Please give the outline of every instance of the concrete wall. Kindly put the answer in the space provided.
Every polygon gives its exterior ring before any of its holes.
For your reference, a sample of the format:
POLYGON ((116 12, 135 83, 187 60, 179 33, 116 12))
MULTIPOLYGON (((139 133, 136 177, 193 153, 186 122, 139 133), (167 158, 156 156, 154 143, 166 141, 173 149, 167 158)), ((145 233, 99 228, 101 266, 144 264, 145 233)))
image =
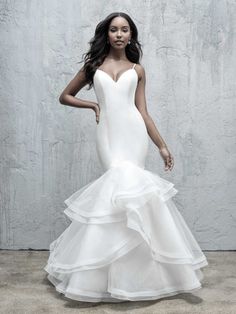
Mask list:
MULTIPOLYGON (((179 192, 173 199, 203 249, 236 249, 235 173, 236 167, 235 161, 236 153, 235 143, 236 49, 235 33, 236 13, 236 2, 232 0, 207 0, 115 1, 76 0, 66 1, 25 1, 6 1, 0 0, 0 32, 1 44, 0 57, 1 73, 0 92, 1 96, 0 169, 1 190, 0 194, 1 248, 18 249, 47 249, 49 244, 71 223, 64 213, 64 200, 81 187, 102 174, 95 148, 95 116, 92 110, 62 106, 58 101, 59 95, 81 66, 78 62, 88 47, 88 43, 98 22, 113 11, 123 11, 128 13, 137 25, 144 53, 142 61, 147 74, 146 97, 149 111, 175 159, 174 169, 169 173, 165 173, 163 162, 156 147, 151 143, 146 167, 173 182, 179 192)), ((94 92, 83 89, 76 97, 96 100, 94 92)))

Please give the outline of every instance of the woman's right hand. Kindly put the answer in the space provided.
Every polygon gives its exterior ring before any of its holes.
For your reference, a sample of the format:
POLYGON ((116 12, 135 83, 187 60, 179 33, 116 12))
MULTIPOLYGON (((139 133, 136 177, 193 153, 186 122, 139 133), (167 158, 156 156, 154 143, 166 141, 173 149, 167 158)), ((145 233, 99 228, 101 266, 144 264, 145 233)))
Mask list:
POLYGON ((98 104, 96 103, 95 102, 93 109, 95 113, 96 117, 96 121, 98 125, 99 122, 100 112, 100 108, 98 104))

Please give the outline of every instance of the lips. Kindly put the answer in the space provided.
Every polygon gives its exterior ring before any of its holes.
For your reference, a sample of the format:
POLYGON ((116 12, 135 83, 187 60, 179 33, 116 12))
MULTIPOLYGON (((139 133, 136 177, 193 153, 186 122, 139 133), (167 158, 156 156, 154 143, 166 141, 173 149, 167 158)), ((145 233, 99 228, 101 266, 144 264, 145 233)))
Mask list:
POLYGON ((115 41, 115 43, 123 43, 123 41, 115 41))

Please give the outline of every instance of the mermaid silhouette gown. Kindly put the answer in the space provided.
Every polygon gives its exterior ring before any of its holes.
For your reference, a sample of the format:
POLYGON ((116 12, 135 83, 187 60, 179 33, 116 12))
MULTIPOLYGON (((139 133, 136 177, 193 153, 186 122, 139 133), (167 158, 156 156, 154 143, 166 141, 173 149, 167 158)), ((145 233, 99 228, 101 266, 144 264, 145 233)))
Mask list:
POLYGON ((55 286, 56 290, 71 299, 90 302, 122 302, 122 300, 150 300, 172 295, 182 292, 189 292, 201 288, 201 282, 204 276, 200 268, 208 265, 206 258, 177 208, 171 198, 177 193, 174 184, 145 169, 145 160, 148 148, 148 135, 144 121, 134 102, 135 92, 138 80, 138 76, 134 64, 132 68, 126 69, 115 82, 104 70, 97 69, 94 76, 94 89, 100 108, 100 120, 96 127, 96 146, 99 159, 105 173, 77 191, 65 200, 66 208, 63 212, 70 218, 71 223, 63 233, 54 241, 50 245, 50 254, 44 270, 48 273, 47 278, 55 286))

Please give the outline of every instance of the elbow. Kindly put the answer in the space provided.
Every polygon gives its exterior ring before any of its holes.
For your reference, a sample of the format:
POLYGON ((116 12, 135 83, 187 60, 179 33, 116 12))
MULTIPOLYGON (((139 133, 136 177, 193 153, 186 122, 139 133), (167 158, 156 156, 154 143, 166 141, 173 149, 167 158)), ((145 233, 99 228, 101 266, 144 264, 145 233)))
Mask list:
POLYGON ((60 104, 64 104, 65 102, 64 96, 62 93, 59 98, 60 99, 58 99, 60 104))

